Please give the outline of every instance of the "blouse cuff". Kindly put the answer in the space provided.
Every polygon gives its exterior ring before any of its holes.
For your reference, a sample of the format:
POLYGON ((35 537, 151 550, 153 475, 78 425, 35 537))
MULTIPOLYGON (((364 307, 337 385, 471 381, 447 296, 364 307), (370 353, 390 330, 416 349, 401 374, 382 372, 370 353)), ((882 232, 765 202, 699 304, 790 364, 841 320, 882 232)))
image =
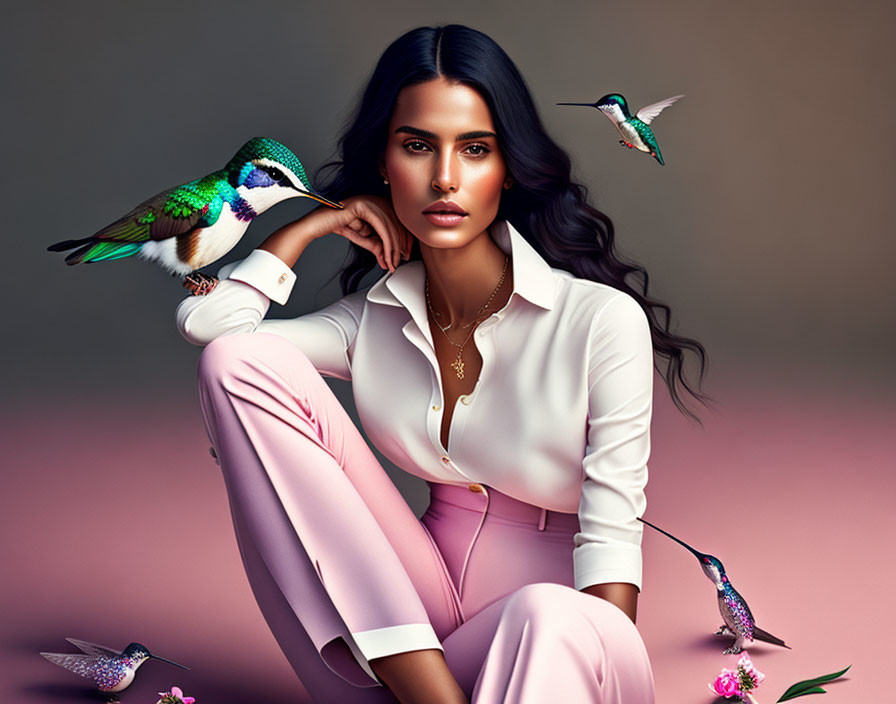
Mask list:
POLYGON ((423 624, 409 624, 370 630, 351 634, 357 649, 350 648, 359 664, 375 681, 380 681, 373 671, 369 664, 369 660, 380 657, 408 651, 428 649, 438 649, 445 652, 430 623, 423 624))
POLYGON ((596 584, 617 582, 634 584, 640 592, 642 581, 642 555, 640 546, 631 544, 609 544, 592 542, 576 547, 573 552, 575 590, 580 590, 596 584))
POLYGON ((234 267, 227 276, 228 279, 241 281, 254 287, 270 299, 282 305, 287 302, 297 277, 290 267, 278 257, 267 250, 255 249, 243 260, 234 267))

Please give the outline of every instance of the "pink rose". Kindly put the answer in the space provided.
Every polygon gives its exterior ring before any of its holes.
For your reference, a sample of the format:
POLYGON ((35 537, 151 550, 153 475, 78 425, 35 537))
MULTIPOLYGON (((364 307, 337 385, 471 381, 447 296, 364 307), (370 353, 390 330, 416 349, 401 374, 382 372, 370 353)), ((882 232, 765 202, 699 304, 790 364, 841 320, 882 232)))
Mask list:
POLYGON ((739 683, 737 673, 724 667, 721 672, 714 682, 709 685, 710 690, 719 696, 730 698, 736 696, 742 698, 743 694, 739 687, 739 683))

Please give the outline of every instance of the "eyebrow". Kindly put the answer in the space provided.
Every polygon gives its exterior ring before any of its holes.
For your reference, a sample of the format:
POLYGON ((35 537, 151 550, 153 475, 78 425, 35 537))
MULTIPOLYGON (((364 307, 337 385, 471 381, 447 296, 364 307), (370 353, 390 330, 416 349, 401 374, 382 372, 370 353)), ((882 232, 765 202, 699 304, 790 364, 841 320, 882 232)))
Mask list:
MULTIPOLYGON (((438 140, 438 135, 432 132, 407 125, 399 126, 395 131, 396 134, 401 133, 406 133, 434 140, 438 140)), ((456 136, 456 141, 461 141, 471 139, 493 137, 498 138, 495 132, 484 130, 479 130, 462 133, 456 136)))

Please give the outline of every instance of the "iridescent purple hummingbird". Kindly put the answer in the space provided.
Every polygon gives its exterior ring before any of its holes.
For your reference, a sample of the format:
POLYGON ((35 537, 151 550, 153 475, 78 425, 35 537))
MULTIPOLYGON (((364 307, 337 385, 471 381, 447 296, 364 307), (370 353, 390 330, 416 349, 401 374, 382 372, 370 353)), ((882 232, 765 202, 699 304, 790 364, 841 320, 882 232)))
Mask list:
POLYGON ((649 125, 662 111, 683 97, 685 95, 678 95, 644 107, 632 117, 626 98, 620 94, 612 93, 604 96, 594 103, 555 103, 559 105, 589 106, 596 108, 610 120, 617 129, 621 137, 620 143, 629 148, 634 148, 650 154, 663 166, 664 162, 655 136, 649 125))
POLYGON ((696 556, 705 574, 715 585, 717 590, 718 606, 724 623, 715 634, 735 636, 735 640, 731 646, 722 652, 727 653, 740 653, 746 641, 760 640, 790 649, 782 640, 755 625, 755 621, 745 599, 731 585, 721 561, 714 556, 702 553, 662 529, 643 519, 639 518, 642 522, 670 538, 684 547, 696 556))
POLYGON ((187 667, 150 653, 144 645, 135 642, 131 643, 121 652, 108 647, 71 638, 65 639, 81 650, 85 654, 73 654, 41 652, 40 654, 52 662, 80 675, 94 680, 98 689, 103 692, 120 692, 127 688, 132 682, 139 667, 149 658, 158 659, 189 671, 187 667))
POLYGON ((89 263, 122 258, 136 254, 145 259, 156 261, 175 276, 185 276, 183 284, 195 295, 207 295, 216 286, 217 278, 197 270, 221 258, 238 243, 255 217, 277 203, 296 197, 307 197, 338 209, 345 207, 325 198, 312 189, 301 163, 289 148, 271 138, 255 137, 244 144, 224 168, 201 178, 166 190, 141 203, 128 213, 89 237, 59 242, 48 247, 48 251, 64 251, 79 247, 65 258, 66 264, 89 263))

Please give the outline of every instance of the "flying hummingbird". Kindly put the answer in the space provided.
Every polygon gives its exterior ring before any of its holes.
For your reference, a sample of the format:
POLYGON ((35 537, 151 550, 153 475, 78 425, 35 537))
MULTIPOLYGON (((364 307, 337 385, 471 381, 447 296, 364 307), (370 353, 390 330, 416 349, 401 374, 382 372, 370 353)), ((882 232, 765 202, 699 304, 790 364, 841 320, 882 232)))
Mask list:
POLYGON ((633 117, 625 97, 615 92, 604 96, 594 103, 555 103, 559 105, 570 105, 595 107, 611 121, 617 129, 622 137, 620 143, 629 148, 634 148, 650 154, 663 166, 664 162, 657 141, 649 125, 664 109, 680 99, 685 95, 678 95, 644 107, 633 117))
POLYGON ((238 243, 255 217, 277 203, 294 197, 308 197, 334 208, 345 207, 325 198, 312 189, 301 162, 289 148, 270 138, 256 137, 247 141, 223 168, 199 179, 168 189, 143 202, 128 213, 89 237, 59 242, 48 247, 48 251, 63 251, 80 247, 65 258, 67 265, 117 259, 137 254, 146 260, 154 260, 175 276, 185 275, 183 284, 195 295, 207 295, 215 287, 218 279, 197 270, 221 258, 238 243))
POLYGON ((50 661, 82 676, 93 679, 98 689, 104 692, 119 692, 125 689, 132 683, 137 669, 149 658, 158 659, 188 670, 189 668, 152 654, 143 644, 132 642, 122 652, 100 645, 67 637, 66 640, 81 650, 85 654, 73 654, 41 652, 40 654, 50 661))
POLYGON ((740 653, 746 641, 760 640, 790 649, 782 640, 755 625, 755 621, 745 599, 731 585, 721 561, 714 556, 702 553, 660 528, 639 517, 639 520, 680 544, 696 556, 705 574, 715 585, 717 590, 718 606, 724 622, 715 635, 730 635, 735 637, 733 644, 722 652, 727 653, 740 653))

